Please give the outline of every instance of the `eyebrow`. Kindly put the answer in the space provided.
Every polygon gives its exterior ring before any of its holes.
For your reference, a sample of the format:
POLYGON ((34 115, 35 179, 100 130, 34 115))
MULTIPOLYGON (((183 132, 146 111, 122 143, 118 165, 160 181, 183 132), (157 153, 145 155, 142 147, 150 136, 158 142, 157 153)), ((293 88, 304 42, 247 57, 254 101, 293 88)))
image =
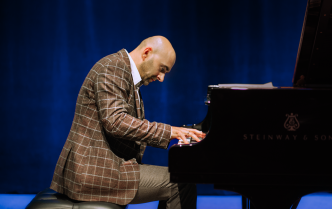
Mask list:
POLYGON ((169 72, 170 71, 168 66, 167 66, 163 64, 161 65, 166 68, 166 72, 169 72))

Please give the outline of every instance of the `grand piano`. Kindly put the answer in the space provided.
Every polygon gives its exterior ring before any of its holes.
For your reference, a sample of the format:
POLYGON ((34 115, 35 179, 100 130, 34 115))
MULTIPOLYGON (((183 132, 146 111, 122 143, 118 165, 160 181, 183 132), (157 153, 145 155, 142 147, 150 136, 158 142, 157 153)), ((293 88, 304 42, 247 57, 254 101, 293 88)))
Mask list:
POLYGON ((293 87, 284 87, 268 89, 263 88, 259 89, 223 88, 218 85, 209 85, 206 103, 209 107, 206 117, 201 123, 187 127, 198 129, 208 134, 201 142, 182 145, 173 145, 169 151, 169 170, 172 182, 214 184, 214 188, 237 192, 245 198, 243 204, 243 208, 268 209, 283 209, 296 208, 299 199, 304 195, 316 192, 332 192, 332 186, 332 70, 332 0, 308 0, 293 79, 293 87))

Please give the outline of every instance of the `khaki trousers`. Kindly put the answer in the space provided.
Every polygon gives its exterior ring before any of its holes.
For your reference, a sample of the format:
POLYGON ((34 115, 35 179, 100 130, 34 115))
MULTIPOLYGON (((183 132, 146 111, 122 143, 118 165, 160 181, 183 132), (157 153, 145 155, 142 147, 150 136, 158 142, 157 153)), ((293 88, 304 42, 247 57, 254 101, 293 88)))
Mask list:
POLYGON ((168 167, 149 165, 143 164, 145 165, 140 165, 140 181, 138 190, 136 195, 130 204, 136 204, 149 202, 154 201, 159 201, 158 209, 196 209, 197 196, 196 185, 194 184, 179 184, 170 182, 170 176, 168 171, 168 167))

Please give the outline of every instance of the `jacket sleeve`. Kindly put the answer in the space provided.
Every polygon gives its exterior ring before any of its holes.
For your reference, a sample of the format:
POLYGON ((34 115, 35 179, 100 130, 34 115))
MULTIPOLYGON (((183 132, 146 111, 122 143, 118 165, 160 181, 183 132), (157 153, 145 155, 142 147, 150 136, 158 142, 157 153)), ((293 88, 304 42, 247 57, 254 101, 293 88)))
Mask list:
POLYGON ((113 137, 127 140, 140 141, 145 142, 150 146, 158 147, 166 149, 169 143, 171 135, 171 126, 166 124, 154 122, 150 122, 147 120, 141 120, 128 114, 129 105, 127 101, 129 97, 130 87, 130 82, 128 78, 131 78, 126 71, 120 68, 110 67, 105 67, 97 73, 94 86, 99 117, 106 132, 113 137))

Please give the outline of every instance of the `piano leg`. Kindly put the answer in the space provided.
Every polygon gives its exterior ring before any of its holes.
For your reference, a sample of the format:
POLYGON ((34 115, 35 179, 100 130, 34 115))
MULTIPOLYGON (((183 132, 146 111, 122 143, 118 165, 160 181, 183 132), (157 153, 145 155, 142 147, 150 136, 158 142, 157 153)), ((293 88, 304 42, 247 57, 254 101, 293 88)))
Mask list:
POLYGON ((250 203, 249 199, 243 196, 242 197, 242 209, 250 209, 250 203))
POLYGON ((292 208, 290 209, 297 209, 297 207, 301 200, 301 198, 300 198, 294 202, 292 208))
POLYGON ((251 193, 250 201, 254 207, 256 209, 290 209, 295 202, 299 199, 298 195, 294 195, 293 191, 277 190, 271 191, 266 190, 262 191, 257 191, 256 193, 252 194, 251 193))
POLYGON ((275 191, 271 192, 271 191, 264 195, 264 191, 255 194, 253 193, 252 192, 250 196, 249 194, 250 200, 251 201, 247 200, 246 207, 246 209, 290 209, 296 200, 298 198, 293 198, 290 196, 285 195, 285 191, 275 191))
MULTIPOLYGON (((249 199, 243 196, 242 197, 242 209, 253 209, 253 208, 252 204, 251 204, 249 199)), ((301 199, 301 198, 299 199, 293 203, 292 207, 289 209, 297 209, 297 207, 301 199)))
POLYGON ((236 192, 242 195, 242 205, 243 209, 291 209, 289 208, 295 209, 298 203, 300 198, 305 195, 311 193, 311 190, 301 189, 294 189, 286 187, 284 188, 259 188, 255 189, 251 188, 228 188, 224 186, 215 185, 215 189, 220 189, 232 191, 236 192))
MULTIPOLYGON (((242 197, 242 209, 252 209, 254 208, 250 202, 251 201, 247 198, 243 196, 242 197)), ((292 207, 289 209, 297 209, 297 207, 300 201, 300 199, 299 199, 294 203, 293 203, 292 207)))

